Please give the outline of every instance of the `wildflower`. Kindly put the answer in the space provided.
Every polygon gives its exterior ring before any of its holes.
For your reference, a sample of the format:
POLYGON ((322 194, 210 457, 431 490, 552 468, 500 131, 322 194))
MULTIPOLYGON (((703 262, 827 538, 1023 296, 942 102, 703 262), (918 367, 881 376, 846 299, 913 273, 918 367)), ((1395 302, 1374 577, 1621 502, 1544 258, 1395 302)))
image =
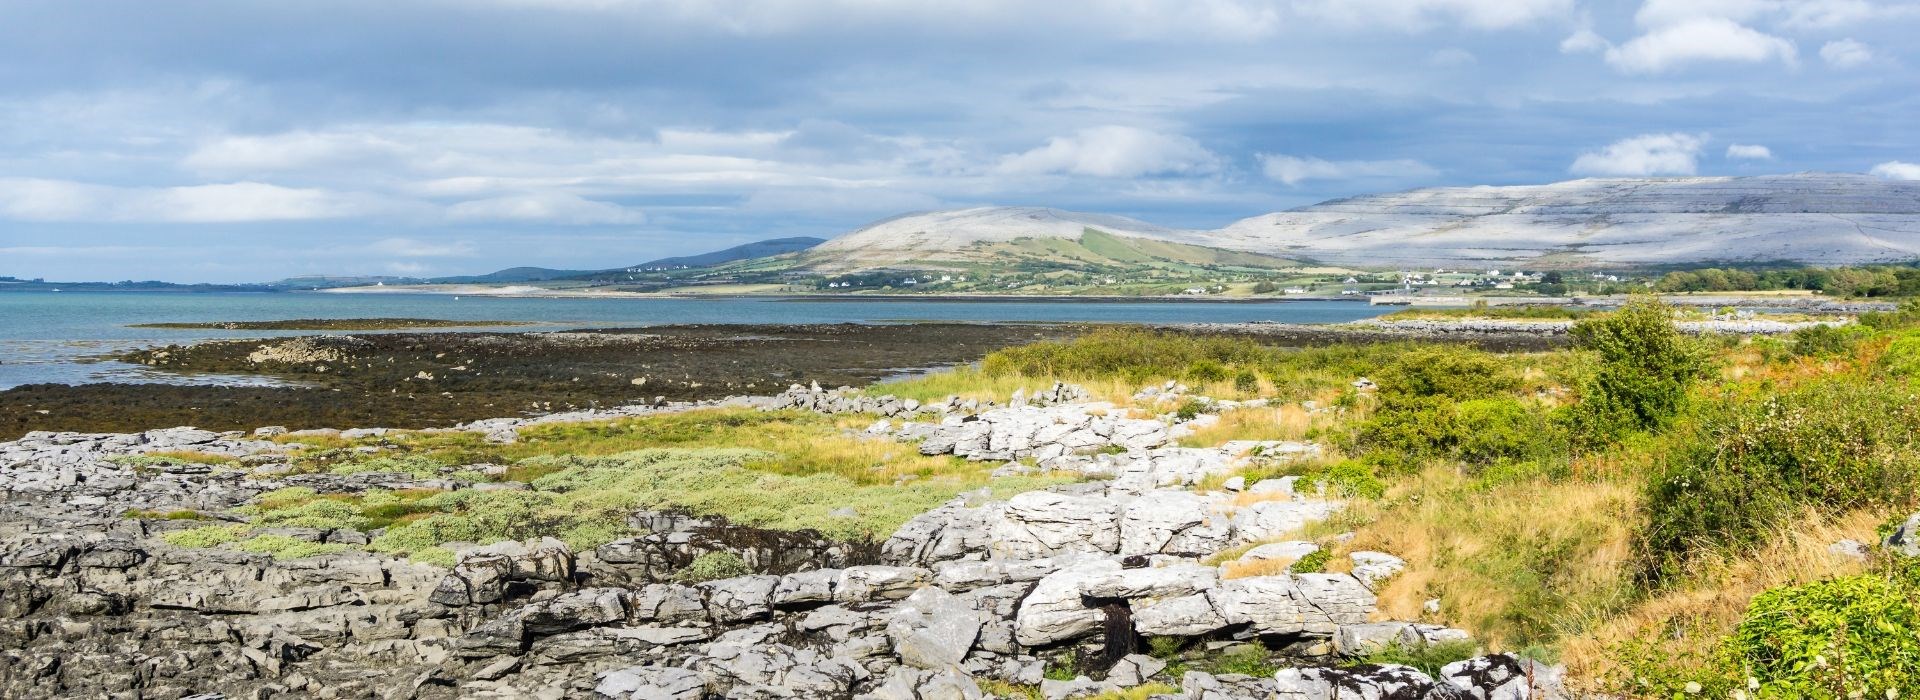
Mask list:
POLYGON ((1684 691, 1689 694, 1698 694, 1704 689, 1700 683, 1693 681, 1689 681, 1685 686, 1684 691))

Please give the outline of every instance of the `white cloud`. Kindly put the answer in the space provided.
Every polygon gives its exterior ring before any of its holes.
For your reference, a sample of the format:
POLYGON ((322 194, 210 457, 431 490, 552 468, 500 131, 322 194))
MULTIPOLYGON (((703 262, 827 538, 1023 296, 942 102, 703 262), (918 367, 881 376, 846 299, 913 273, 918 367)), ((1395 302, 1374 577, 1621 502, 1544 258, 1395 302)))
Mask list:
POLYGON ((475 247, 468 241, 425 241, 407 238, 388 238, 375 241, 367 246, 368 252, 388 256, 408 258, 472 257, 476 252, 475 247))
POLYGON ((1421 161, 1410 159, 1380 160, 1354 160, 1332 161, 1310 157, 1302 157, 1280 154, 1258 154, 1265 177, 1290 186, 1309 180, 1347 180, 1363 178, 1393 178, 1426 177, 1437 175, 1438 171, 1421 161))
POLYGON ((1858 41, 1849 38, 1827 42, 1820 50, 1820 56, 1830 66, 1841 69, 1857 67, 1873 61, 1873 55, 1868 46, 1858 41))
POLYGON ((1644 177, 1662 175, 1693 175, 1697 169, 1697 160, 1705 141, 1704 137, 1680 133, 1649 134, 1623 139, 1596 151, 1590 151, 1579 156, 1570 167, 1570 172, 1580 175, 1633 177, 1644 177))
POLYGON ((359 215, 379 208, 379 204, 369 198, 317 189, 293 188, 258 182, 242 182, 171 187, 119 187, 52 179, 0 178, 0 217, 25 221, 79 222, 220 223, 333 219, 359 215))
POLYGON ((1606 61, 1617 69, 1631 73, 1662 73, 1685 64, 1711 61, 1756 63, 1777 60, 1788 65, 1797 64, 1797 50, 1791 41, 1752 29, 1730 19, 1715 17, 1699 17, 1661 26, 1605 52, 1606 61))
POLYGON ((1570 15, 1574 8, 1573 0, 1292 0, 1295 11, 1306 18, 1325 20, 1344 25, 1418 31, 1449 23, 1485 30, 1506 29, 1570 15))
POLYGON ((1638 25, 1649 28, 1679 24, 1694 20, 1711 18, 1745 22, 1761 17, 1776 8, 1779 0, 1646 0, 1635 14, 1635 21, 1638 25))
POLYGON ((1602 52, 1610 48, 1613 44, 1589 28, 1582 28, 1570 35, 1561 42, 1559 46, 1560 52, 1569 54, 1602 52))
POLYGON ((639 224, 646 219, 641 211, 610 202, 590 200, 579 196, 562 192, 541 193, 514 195, 461 202, 448 207, 447 214, 450 219, 464 221, 498 221, 576 225, 639 224))
POLYGON ((1771 160, 1773 155, 1768 147, 1763 145, 1735 144, 1730 144, 1726 151, 1726 157, 1730 159, 1771 160))
POLYGON ((1870 174, 1888 179, 1899 180, 1920 180, 1920 164, 1910 163, 1899 161, 1889 161, 1875 166, 1870 170, 1870 174))
POLYGON ((1192 174, 1213 172, 1219 168, 1220 158, 1188 137, 1125 126, 1105 126, 1083 129, 1071 136, 1053 137, 1046 145, 1006 158, 999 167, 1002 172, 1020 174, 1062 173, 1103 177, 1123 178, 1162 174, 1192 174))

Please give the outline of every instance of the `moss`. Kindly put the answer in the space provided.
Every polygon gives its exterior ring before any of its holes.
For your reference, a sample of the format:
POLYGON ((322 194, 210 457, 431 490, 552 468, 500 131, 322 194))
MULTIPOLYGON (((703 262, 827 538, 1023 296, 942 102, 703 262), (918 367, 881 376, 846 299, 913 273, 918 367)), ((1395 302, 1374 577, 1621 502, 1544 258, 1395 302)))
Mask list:
POLYGON ((188 548, 208 548, 236 541, 244 537, 249 527, 243 525, 233 525, 229 526, 209 526, 173 532, 162 535, 162 540, 173 546, 188 548))
POLYGON ((1319 573, 1324 572, 1331 557, 1330 551, 1324 547, 1301 557, 1288 567, 1289 573, 1319 573))

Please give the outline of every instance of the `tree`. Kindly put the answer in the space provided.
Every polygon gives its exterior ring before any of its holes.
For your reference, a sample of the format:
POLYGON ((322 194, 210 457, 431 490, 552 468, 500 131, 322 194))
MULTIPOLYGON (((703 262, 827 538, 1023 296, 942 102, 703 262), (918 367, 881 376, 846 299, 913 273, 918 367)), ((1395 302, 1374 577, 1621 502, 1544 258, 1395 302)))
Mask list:
POLYGON ((1541 282, 1544 284, 1557 285, 1564 283, 1564 278, 1561 272, 1557 271, 1549 271, 1543 274, 1541 282))

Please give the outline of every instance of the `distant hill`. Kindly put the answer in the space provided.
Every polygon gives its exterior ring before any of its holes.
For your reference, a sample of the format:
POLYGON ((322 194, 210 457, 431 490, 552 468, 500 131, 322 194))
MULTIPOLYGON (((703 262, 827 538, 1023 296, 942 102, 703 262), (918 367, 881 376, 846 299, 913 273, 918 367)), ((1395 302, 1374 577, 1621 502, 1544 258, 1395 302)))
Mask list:
POLYGON ((717 251, 695 255, 663 258, 636 265, 629 269, 652 269, 686 267, 690 268, 709 267, 742 260, 748 260, 804 251, 825 243, 825 239, 810 237, 791 237, 753 242, 717 251))
POLYGON ((1920 183, 1849 174, 1804 173, 1772 176, 1578 180, 1537 186, 1435 188, 1348 198, 1243 220, 1216 231, 1202 232, 1200 241, 1209 245, 1365 267, 1460 265, 1587 267, 1781 262, 1827 265, 1909 261, 1920 256, 1920 183))
POLYGON ((592 274, 593 271, 579 270, 564 270, 534 267, 514 267, 482 275, 442 277, 430 280, 435 283, 458 284, 517 283, 545 281, 563 279, 592 274))
POLYGON ((1014 259, 1092 260, 1107 257, 1099 248, 1120 241, 1142 255, 1189 263, 1230 250, 1260 258, 1215 264, 1259 266, 1290 260, 1379 269, 1428 266, 1584 268, 1791 262, 1830 265, 1912 261, 1920 257, 1920 183, 1853 174, 1804 173, 1753 177, 1589 179, 1534 186, 1432 188, 1347 198, 1245 219, 1216 230, 1169 229, 1133 219, 1036 207, 988 207, 910 214, 879 221, 824 243, 801 256, 807 268, 830 272, 886 268, 940 267, 1014 259), (1083 239, 1090 232, 1106 238, 1083 239))

